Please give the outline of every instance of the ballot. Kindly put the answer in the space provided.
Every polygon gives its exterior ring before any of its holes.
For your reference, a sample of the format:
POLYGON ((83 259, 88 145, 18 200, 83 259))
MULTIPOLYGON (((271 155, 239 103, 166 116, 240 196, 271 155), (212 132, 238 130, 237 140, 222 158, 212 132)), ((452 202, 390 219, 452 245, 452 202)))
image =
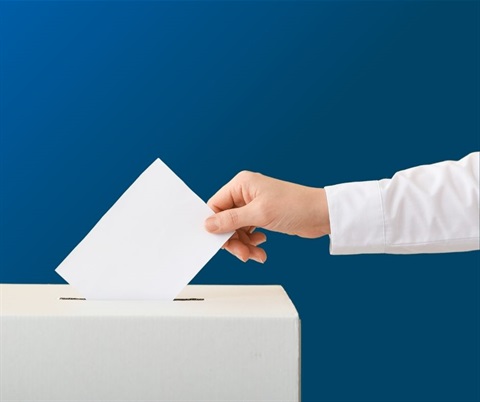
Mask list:
POLYGON ((56 269, 56 272, 78 291, 84 298, 92 300, 172 300, 183 289, 222 246, 232 234, 211 234, 204 229, 204 220, 214 212, 164 163, 158 158, 146 169, 105 214, 56 269))

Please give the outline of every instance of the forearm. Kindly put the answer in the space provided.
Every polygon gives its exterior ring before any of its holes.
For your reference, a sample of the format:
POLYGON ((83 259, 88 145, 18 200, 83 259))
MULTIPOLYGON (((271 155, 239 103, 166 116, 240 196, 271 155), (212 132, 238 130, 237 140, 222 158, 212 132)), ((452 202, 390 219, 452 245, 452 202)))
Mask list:
POLYGON ((398 172, 390 179, 374 181, 341 184, 325 187, 329 208, 331 235, 330 250, 332 254, 385 253, 429 253, 479 250, 479 153, 472 153, 458 162, 450 161, 417 167, 398 172))

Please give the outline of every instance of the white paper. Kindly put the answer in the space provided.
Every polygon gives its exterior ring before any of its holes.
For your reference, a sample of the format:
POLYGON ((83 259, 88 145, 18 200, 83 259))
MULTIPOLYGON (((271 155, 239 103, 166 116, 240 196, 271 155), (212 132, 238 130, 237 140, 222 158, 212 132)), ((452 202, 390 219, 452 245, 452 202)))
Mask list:
POLYGON ((208 233, 204 227, 204 220, 214 213, 194 192, 158 158, 127 190, 58 267, 56 272, 88 299, 119 300, 172 300, 193 278, 214 255, 233 233, 218 235, 208 233))

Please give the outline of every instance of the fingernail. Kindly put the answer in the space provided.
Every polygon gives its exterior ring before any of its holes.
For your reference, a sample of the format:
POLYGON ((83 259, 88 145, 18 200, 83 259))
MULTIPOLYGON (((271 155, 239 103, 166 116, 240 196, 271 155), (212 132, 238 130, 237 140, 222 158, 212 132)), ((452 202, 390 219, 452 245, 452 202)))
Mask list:
POLYGON ((212 232, 216 231, 219 229, 218 222, 217 218, 213 217, 209 217, 205 222, 205 229, 206 227, 207 231, 212 232))
POLYGON ((254 257, 250 257, 250 258, 259 263, 264 264, 265 261, 261 260, 260 258, 254 257))
POLYGON ((247 260, 248 259, 244 259, 237 255, 235 256, 241 261, 245 263, 247 260))

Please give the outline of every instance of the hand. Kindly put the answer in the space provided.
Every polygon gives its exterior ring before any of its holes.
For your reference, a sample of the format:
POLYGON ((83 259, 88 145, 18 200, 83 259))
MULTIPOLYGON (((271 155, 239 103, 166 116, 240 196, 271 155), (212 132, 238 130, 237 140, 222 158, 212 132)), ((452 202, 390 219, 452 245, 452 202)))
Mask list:
POLYGON ((264 228, 272 231, 309 238, 316 238, 330 233, 330 229, 327 200, 324 188, 308 187, 271 178, 258 173, 243 171, 238 174, 207 202, 216 214, 206 220, 205 227, 210 233, 223 233, 235 230, 235 234, 225 243, 224 248, 245 262, 249 259, 262 263, 267 259, 265 251, 258 246, 266 241, 266 234, 254 231, 257 227, 264 228))

